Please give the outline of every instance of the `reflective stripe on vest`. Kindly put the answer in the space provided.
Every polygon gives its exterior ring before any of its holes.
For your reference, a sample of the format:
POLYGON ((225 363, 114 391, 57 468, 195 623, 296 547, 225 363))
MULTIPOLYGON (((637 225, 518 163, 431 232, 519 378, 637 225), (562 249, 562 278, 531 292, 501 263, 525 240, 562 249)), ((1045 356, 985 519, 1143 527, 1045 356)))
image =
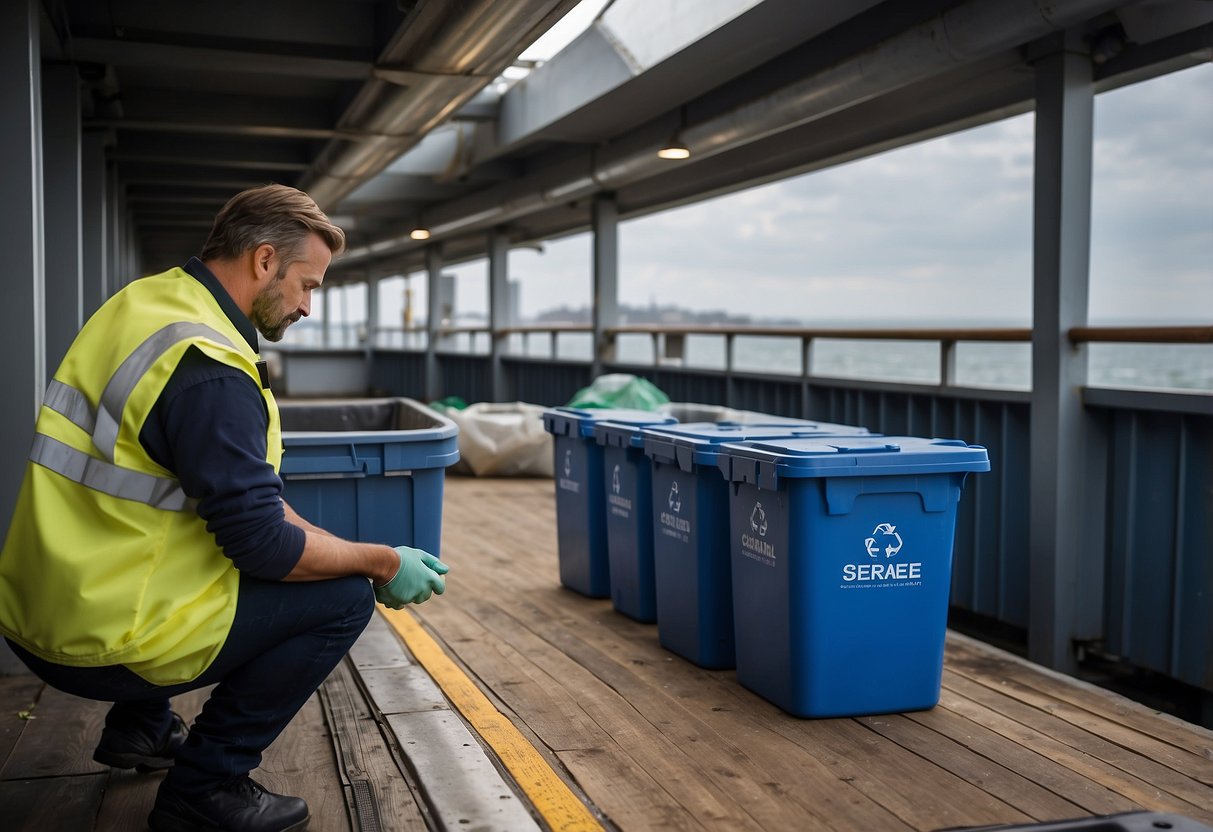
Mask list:
POLYGON ((202 336, 231 348, 235 347, 228 338, 209 326, 190 322, 180 322, 166 326, 149 337, 123 362, 108 383, 102 396, 100 421, 83 393, 57 380, 52 380, 48 386, 43 404, 58 412, 92 436, 94 445, 108 460, 112 460, 118 429, 118 417, 138 382, 164 352, 180 341, 202 336))
POLYGON ((89 488, 115 497, 144 503, 154 508, 169 511, 180 511, 194 505, 186 496, 176 479, 160 477, 120 467, 87 454, 44 434, 35 434, 29 458, 33 462, 89 488))
POLYGON ((178 342, 195 337, 204 337, 235 349, 230 340, 209 326, 191 322, 178 322, 166 326, 151 335, 125 359, 108 383, 102 396, 92 436, 94 445, 108 460, 113 461, 121 415, 132 392, 144 375, 155 363, 160 356, 178 342))
POLYGON ((83 393, 73 387, 57 380, 52 379, 47 388, 43 401, 43 405, 59 413, 91 436, 95 422, 93 410, 83 393))
POLYGON ((29 458, 34 462, 85 486, 112 496, 144 503, 158 509, 177 511, 193 507, 194 502, 185 496, 177 479, 159 477, 112 464, 120 418, 130 396, 142 378, 164 353, 177 343, 197 337, 203 337, 234 349, 230 339, 207 325, 191 322, 178 322, 166 326, 151 335, 124 360, 107 384, 102 395, 100 410, 95 412, 84 394, 75 388, 57 380, 51 380, 43 403, 91 435, 94 446, 106 459, 99 459, 43 434, 36 434, 29 458))

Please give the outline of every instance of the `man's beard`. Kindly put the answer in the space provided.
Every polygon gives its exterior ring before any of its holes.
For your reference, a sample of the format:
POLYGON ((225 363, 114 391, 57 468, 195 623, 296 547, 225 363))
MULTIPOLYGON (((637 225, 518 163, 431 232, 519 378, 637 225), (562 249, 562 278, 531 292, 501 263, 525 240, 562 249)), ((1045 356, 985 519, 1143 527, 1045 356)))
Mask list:
POLYGON ((284 315, 281 312, 283 295, 280 283, 285 276, 285 269, 280 269, 271 282, 254 298, 250 320, 265 339, 272 342, 280 341, 287 327, 298 319, 293 313, 284 315))

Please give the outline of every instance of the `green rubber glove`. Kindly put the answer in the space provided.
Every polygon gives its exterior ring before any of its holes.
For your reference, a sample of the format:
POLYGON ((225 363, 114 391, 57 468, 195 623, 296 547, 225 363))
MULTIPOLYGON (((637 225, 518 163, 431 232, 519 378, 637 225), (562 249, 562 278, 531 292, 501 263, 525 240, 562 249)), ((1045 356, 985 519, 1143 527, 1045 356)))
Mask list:
POLYGON ((394 548, 400 558, 400 565, 396 574, 388 583, 374 588, 376 600, 392 609, 400 609, 410 603, 421 603, 429 599, 432 594, 443 594, 446 584, 442 576, 447 572, 449 567, 433 556, 419 549, 400 545, 394 548))

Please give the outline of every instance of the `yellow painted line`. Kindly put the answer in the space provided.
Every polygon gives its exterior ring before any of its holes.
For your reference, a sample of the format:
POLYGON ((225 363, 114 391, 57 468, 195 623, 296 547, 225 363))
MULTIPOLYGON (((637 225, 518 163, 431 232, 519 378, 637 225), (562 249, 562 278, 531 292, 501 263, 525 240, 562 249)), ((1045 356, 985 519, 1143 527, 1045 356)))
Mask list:
POLYGON ((602 826, 532 745, 492 703, 469 677, 450 659, 439 645, 420 625, 410 612, 379 607, 379 611, 400 636, 416 659, 426 670, 455 706, 494 751, 549 827, 557 832, 602 831, 602 826))

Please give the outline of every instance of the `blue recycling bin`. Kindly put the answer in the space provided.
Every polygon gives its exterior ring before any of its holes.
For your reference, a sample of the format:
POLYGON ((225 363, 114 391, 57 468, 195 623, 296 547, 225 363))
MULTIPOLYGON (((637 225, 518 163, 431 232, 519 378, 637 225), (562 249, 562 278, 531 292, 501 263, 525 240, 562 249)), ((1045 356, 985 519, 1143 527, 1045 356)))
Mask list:
POLYGON ((674 424, 675 418, 645 411, 618 409, 586 409, 559 407, 545 410, 542 416, 545 430, 553 435, 559 570, 561 584, 589 597, 604 598, 612 595, 606 533, 606 496, 603 480, 603 447, 594 440, 594 427, 602 421, 611 420, 633 425, 674 424))
POLYGON ((757 441, 722 445, 717 464, 730 483, 730 530, 737 678, 742 684, 792 714, 805 717, 830 717, 923 710, 935 706, 940 696, 956 509, 967 474, 990 470, 986 449, 959 441, 905 437, 846 437, 757 441))
POLYGON ((593 428, 594 441, 603 449, 603 484, 605 499, 605 524, 609 569, 610 598, 616 611, 644 623, 656 622, 656 606, 653 567, 653 537, 651 467, 644 453, 641 432, 645 427, 674 424, 674 419, 665 422, 613 419, 598 422, 593 428))
POLYGON ((284 451, 280 468, 284 499, 304 518, 342 538, 355 541, 414 546, 440 557, 441 524, 445 469, 459 460, 456 424, 417 401, 405 398, 280 401, 284 451))
POLYGON ((729 551, 729 486, 716 464, 721 444, 739 441, 829 435, 868 435, 867 428, 802 420, 771 421, 766 423, 704 422, 642 428, 644 453, 651 460, 654 579, 659 640, 663 647, 704 668, 719 669, 734 667, 733 603, 729 551))

